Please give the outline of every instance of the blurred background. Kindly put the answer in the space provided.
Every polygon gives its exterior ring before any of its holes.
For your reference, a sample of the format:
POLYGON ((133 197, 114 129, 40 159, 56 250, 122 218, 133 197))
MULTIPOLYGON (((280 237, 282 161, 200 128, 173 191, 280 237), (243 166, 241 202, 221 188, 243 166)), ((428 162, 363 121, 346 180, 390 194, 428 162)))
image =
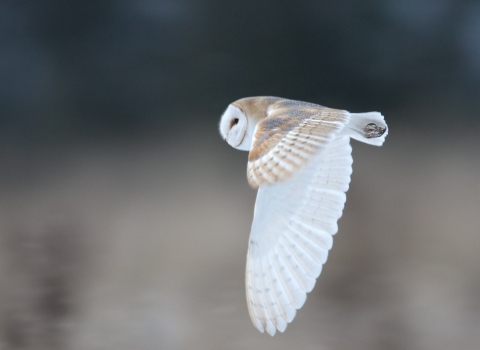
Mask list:
POLYGON ((2 1, 0 10, 0 349, 294 349, 480 349, 480 340, 480 72, 480 0, 356 0, 296 1, 144 0, 2 1), (246 180, 247 153, 233 150, 218 135, 217 122, 228 104, 238 98, 259 95, 275 95, 358 112, 377 110, 384 114, 391 130, 382 149, 353 142, 354 170, 345 208, 330 257, 314 289, 286 332, 273 337, 257 332, 249 319, 244 292, 245 259, 255 197, 246 180))

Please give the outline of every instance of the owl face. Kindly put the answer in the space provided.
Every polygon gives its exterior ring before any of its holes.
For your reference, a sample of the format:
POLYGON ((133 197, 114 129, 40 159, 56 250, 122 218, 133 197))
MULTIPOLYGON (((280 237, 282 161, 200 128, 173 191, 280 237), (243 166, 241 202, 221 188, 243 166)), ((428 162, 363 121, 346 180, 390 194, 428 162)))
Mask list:
POLYGON ((242 111, 240 108, 232 104, 230 104, 222 116, 220 122, 219 127, 221 136, 233 147, 240 150, 250 150, 255 126, 253 122, 250 122, 246 115, 242 111))

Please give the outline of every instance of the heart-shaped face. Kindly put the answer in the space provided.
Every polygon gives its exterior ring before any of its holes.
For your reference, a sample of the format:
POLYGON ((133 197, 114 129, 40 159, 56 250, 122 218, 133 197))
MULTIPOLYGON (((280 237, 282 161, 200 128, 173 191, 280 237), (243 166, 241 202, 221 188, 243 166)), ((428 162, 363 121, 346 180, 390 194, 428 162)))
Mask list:
POLYGON ((221 136, 228 142, 228 144, 237 149, 244 150, 250 150, 252 139, 252 133, 249 127, 249 121, 241 109, 231 103, 222 116, 220 122, 219 127, 221 136))

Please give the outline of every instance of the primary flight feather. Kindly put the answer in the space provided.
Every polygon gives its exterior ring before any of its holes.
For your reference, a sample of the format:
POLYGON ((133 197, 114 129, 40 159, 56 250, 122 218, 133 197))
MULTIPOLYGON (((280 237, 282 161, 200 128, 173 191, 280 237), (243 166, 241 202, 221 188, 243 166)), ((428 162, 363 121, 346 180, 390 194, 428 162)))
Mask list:
POLYGON ((234 148, 249 151, 247 170, 247 178, 251 187, 258 190, 248 248, 246 270, 246 290, 248 310, 253 323, 260 332, 266 331, 273 336, 277 329, 282 332, 305 302, 307 293, 312 290, 326 260, 332 244, 332 237, 338 230, 337 221, 342 214, 352 170, 350 138, 381 147, 389 131, 383 117, 379 112, 355 113, 325 107, 310 103, 275 97, 251 97, 238 100, 229 105, 221 118, 219 126, 222 137, 234 148))

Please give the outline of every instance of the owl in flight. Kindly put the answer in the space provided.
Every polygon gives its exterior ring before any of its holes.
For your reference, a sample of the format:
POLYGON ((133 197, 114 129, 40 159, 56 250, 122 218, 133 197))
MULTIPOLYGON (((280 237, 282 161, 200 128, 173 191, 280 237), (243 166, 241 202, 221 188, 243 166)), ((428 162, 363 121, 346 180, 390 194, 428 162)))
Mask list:
POLYGON ((332 247, 332 236, 338 231, 337 220, 341 217, 352 172, 352 162, 350 138, 372 145, 381 146, 389 132, 383 117, 379 112, 353 113, 343 110, 333 109, 310 103, 275 97, 251 97, 238 100, 230 104, 222 116, 219 125, 221 135, 233 148, 249 151, 247 170, 247 178, 251 188, 258 189, 249 241, 246 268, 246 291, 248 310, 253 323, 260 332, 266 331, 273 336, 277 329, 282 333, 306 300, 306 294, 312 290, 332 247))

